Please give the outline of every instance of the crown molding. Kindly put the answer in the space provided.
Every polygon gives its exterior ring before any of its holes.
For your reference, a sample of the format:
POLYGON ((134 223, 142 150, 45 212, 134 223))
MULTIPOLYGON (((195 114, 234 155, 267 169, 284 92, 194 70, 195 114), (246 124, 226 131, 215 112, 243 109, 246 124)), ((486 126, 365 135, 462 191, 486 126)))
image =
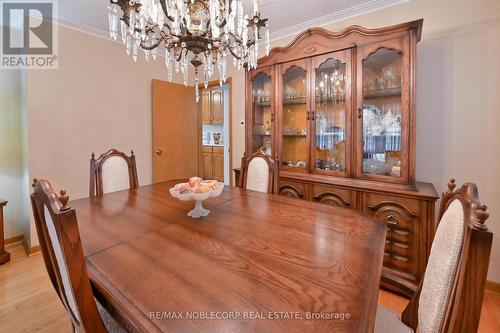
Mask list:
POLYGON ((67 28, 78 31, 84 33, 113 42, 120 43, 121 45, 121 42, 113 40, 109 35, 108 31, 95 27, 82 23, 72 21, 63 17, 58 17, 57 22, 58 25, 67 28))
POLYGON ((371 1, 328 14, 320 17, 291 26, 271 33, 271 41, 275 41, 284 38, 297 35, 299 33, 311 27, 319 27, 345 20, 389 7, 409 2, 410 0, 371 0, 371 1))
MULTIPOLYGON (((271 40, 272 42, 286 37, 295 36, 299 33, 311 27, 319 27, 369 13, 393 6, 409 2, 412 0, 372 0, 365 3, 354 6, 323 16, 288 27, 271 33, 271 40)), ((84 33, 116 43, 120 43, 122 42, 111 39, 108 31, 83 23, 75 22, 63 17, 58 17, 58 25, 84 33)))

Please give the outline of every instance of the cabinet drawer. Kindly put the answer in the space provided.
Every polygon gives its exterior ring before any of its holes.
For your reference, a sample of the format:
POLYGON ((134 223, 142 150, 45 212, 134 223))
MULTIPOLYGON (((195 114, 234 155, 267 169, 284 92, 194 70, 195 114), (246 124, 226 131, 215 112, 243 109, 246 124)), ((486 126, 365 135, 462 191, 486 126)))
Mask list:
POLYGON ((384 267, 389 268, 395 274, 414 281, 419 281, 422 273, 421 268, 422 261, 425 261, 425 233, 426 205, 425 201, 414 199, 374 193, 363 193, 363 211, 372 216, 384 222, 387 227, 387 235, 385 248, 384 267))
POLYGON ((202 152, 205 153, 212 153, 212 146, 202 146, 202 152))
POLYGON ((308 200, 308 185, 304 183, 280 179, 279 184, 279 194, 292 198, 303 199, 308 200))
POLYGON ((355 208, 356 191, 354 191, 338 187, 332 186, 316 185, 312 185, 312 193, 311 191, 312 201, 313 201, 333 206, 347 208, 355 208))

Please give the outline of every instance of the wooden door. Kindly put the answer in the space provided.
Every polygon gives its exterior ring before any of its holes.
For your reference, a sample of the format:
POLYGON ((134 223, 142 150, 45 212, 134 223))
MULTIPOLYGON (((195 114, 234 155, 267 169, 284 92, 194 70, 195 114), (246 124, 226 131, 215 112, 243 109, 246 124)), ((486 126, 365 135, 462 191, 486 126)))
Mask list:
POLYGON ((409 175, 411 162, 410 153, 413 157, 415 152, 410 152, 409 147, 414 145, 409 142, 414 130, 410 125, 410 72, 409 37, 404 37, 363 46, 358 49, 357 64, 357 101, 354 138, 356 150, 355 173, 356 177, 372 180, 395 183, 408 184, 414 177, 409 175))
POLYGON ((202 113, 202 124, 210 124, 212 123, 211 106, 211 91, 209 90, 206 90, 202 91, 201 103, 202 113))
POLYGON ((222 182, 224 181, 224 154, 223 149, 219 149, 221 150, 219 151, 214 148, 212 169, 212 173, 213 179, 215 179, 222 182))
POLYGON ((203 153, 202 151, 202 178, 205 179, 213 179, 213 153, 204 151, 203 153))
POLYGON ((170 180, 188 178, 198 174, 198 151, 199 147, 198 128, 198 105, 195 100, 193 88, 158 80, 152 80, 152 87, 153 150, 153 179, 154 183, 170 180))
POLYGON ((211 90, 211 118, 212 124, 223 124, 224 122, 224 91, 222 90, 211 90))

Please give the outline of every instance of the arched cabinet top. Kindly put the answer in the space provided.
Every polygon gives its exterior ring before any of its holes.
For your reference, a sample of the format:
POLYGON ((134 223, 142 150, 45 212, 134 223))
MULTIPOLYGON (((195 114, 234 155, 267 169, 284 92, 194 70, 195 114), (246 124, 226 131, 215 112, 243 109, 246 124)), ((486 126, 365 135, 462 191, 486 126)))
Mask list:
POLYGON ((258 66, 263 67, 279 63, 287 62, 304 58, 323 54, 338 50, 342 50, 355 47, 395 38, 408 36, 413 33, 418 43, 421 37, 423 19, 381 28, 371 29, 366 28, 356 25, 351 26, 339 32, 332 32, 322 28, 311 28, 301 33, 285 47, 276 47, 271 50, 269 55, 259 59, 258 66))
POLYGON ((268 78, 272 78, 272 67, 268 67, 264 68, 259 68, 250 72, 250 80, 252 80, 252 81, 259 77, 264 76, 265 76, 268 78))
POLYGON ((401 39, 394 39, 390 41, 386 41, 383 45, 377 44, 373 44, 365 46, 358 54, 363 61, 368 59, 371 56, 382 50, 392 51, 399 54, 403 54, 406 43, 407 45, 407 41, 406 37, 401 39))
POLYGON ((285 64, 283 64, 281 70, 281 74, 284 75, 290 70, 295 69, 299 69, 305 71, 307 71, 308 68, 307 63, 305 60, 299 60, 297 61, 289 62, 285 64))

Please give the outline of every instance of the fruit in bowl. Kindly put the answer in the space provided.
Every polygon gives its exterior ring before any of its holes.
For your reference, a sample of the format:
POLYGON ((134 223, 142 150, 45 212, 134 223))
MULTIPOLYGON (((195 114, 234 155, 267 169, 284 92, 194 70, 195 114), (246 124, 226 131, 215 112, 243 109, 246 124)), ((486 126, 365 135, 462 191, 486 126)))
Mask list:
POLYGON ((187 214, 193 218, 197 218, 208 215, 209 211, 203 208, 202 202, 210 197, 216 197, 221 194, 225 184, 219 182, 216 180, 204 180, 198 177, 190 177, 188 182, 176 184, 170 191, 171 195, 183 201, 188 201, 193 200, 197 202, 195 208, 187 214))
POLYGON ((211 190, 215 190, 219 182, 216 180, 204 180, 198 177, 191 177, 187 183, 182 183, 175 185, 175 189, 181 194, 190 193, 194 192, 195 193, 205 193, 211 190))

